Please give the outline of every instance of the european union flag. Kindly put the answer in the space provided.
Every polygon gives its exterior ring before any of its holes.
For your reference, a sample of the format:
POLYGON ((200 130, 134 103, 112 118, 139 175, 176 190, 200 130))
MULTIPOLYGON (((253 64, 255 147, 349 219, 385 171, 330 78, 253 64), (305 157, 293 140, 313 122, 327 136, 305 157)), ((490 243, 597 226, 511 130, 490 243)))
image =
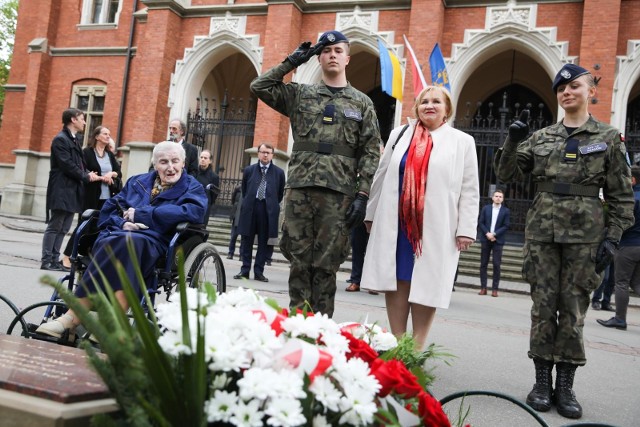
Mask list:
POLYGON ((449 79, 444 59, 438 43, 436 43, 430 55, 429 61, 431 73, 432 80, 432 84, 436 86, 443 86, 450 92, 451 90, 449 82, 449 79))

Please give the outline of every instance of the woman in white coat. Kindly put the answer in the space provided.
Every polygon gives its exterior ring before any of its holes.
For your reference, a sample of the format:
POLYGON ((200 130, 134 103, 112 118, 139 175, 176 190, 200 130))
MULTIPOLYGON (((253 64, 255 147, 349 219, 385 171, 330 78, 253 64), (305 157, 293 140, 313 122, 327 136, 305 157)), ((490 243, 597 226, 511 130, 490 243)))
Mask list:
POLYGON ((418 350, 423 348, 437 308, 448 308, 460 252, 467 249, 475 241, 479 204, 478 166, 474 138, 449 126, 447 121, 453 114, 453 105, 448 91, 442 87, 428 86, 417 97, 414 107, 415 120, 392 131, 373 181, 365 222, 370 234, 364 265, 361 284, 363 288, 385 293, 387 312, 392 333, 399 337, 407 331, 408 316, 411 312, 413 336, 418 350))

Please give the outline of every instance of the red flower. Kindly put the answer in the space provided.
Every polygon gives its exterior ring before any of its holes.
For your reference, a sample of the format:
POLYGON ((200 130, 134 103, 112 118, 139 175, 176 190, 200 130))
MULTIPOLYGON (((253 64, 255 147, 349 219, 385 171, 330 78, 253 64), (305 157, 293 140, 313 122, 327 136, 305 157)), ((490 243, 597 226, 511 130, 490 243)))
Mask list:
POLYGON ((371 371, 378 381, 383 386, 379 394, 382 398, 391 392, 395 392, 403 398, 412 398, 424 392, 423 388, 419 385, 415 377, 406 367, 403 362, 394 359, 387 361, 377 359, 371 365, 371 371))
POLYGON ((434 427, 450 427, 450 423, 441 406, 440 402, 428 393, 423 391, 418 397, 419 399, 419 414, 423 421, 425 426, 434 427))
POLYGON ((349 344, 349 350, 351 351, 346 354, 348 360, 354 357, 358 357, 366 362, 370 365, 375 360, 378 358, 377 352, 368 344, 364 341, 356 338, 350 333, 342 330, 341 334, 348 340, 349 344))

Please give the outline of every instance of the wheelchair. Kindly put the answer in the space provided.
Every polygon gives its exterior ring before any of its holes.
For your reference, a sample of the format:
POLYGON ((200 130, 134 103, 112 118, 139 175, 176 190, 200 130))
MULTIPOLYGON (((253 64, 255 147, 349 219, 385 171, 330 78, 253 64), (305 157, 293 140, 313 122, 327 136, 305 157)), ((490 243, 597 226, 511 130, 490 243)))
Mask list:
MULTIPOLYGON (((157 295, 164 293, 168 302, 177 287, 179 278, 178 261, 178 252, 182 250, 184 262, 184 274, 187 287, 199 288, 206 283, 213 285, 218 293, 226 293, 226 275, 222 260, 217 250, 208 240, 209 234, 204 224, 194 224, 185 222, 178 224, 169 245, 165 256, 160 258, 155 267, 155 279, 151 285, 147 284, 147 290, 153 309, 157 295)), ((16 315, 5 333, 11 335, 18 322, 22 330, 21 335, 27 338, 38 339, 64 345, 75 346, 76 342, 69 342, 68 330, 59 338, 36 334, 36 329, 42 324, 63 315, 68 308, 55 289, 49 300, 33 304, 21 310, 10 304, 10 306, 16 315), (39 307, 45 307, 45 312, 39 324, 25 322, 24 318, 26 314, 39 307)), ((100 211, 89 209, 82 213, 80 225, 77 229, 74 238, 70 270, 58 283, 65 283, 68 290, 73 292, 79 279, 87 268, 91 260, 91 249, 99 233, 97 224, 100 211)), ((145 311, 149 312, 147 300, 142 296, 140 303, 145 311)))

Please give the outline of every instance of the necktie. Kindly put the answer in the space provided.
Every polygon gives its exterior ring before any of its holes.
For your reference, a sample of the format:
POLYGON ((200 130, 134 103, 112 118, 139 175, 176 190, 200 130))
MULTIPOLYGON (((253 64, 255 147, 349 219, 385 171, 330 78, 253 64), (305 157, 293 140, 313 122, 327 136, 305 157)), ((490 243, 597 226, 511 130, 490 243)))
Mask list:
POLYGON ((263 200, 265 199, 266 189, 266 167, 262 165, 261 170, 261 180, 258 189, 257 196, 258 200, 263 200))

